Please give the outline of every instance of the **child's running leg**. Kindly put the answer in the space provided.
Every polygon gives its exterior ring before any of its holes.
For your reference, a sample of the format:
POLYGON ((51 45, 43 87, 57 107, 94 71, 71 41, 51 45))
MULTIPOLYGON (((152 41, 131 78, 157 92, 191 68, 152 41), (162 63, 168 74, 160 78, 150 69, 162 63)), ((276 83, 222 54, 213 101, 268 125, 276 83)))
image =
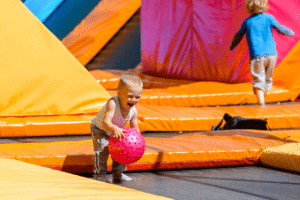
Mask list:
POLYGON ((270 91, 272 86, 273 81, 272 83, 273 72, 276 65, 277 57, 277 55, 271 55, 273 56, 269 56, 265 57, 267 58, 266 72, 266 91, 270 91))
POLYGON ((265 69, 265 65, 266 61, 265 57, 257 57, 259 58, 255 58, 250 61, 250 68, 253 80, 253 86, 254 92, 257 97, 258 101, 258 104, 262 106, 262 107, 265 106, 265 90, 266 84, 265 79, 266 81, 265 69))
POLYGON ((94 125, 92 123, 91 128, 92 135, 93 141, 94 151, 95 153, 93 159, 94 157, 94 179, 106 182, 111 182, 107 179, 106 175, 107 171, 107 161, 109 156, 108 145, 109 137, 104 131, 99 129, 94 125))
POLYGON ((254 92, 257 97, 258 101, 258 104, 263 107, 265 106, 265 92, 262 90, 258 88, 254 88, 254 91, 256 92, 254 92))

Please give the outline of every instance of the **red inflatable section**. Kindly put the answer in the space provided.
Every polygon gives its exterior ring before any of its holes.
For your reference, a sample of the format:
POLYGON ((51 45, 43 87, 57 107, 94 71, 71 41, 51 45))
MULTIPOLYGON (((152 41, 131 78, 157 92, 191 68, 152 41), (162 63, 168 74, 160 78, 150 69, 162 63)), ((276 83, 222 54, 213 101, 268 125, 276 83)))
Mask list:
MULTIPOLYGON (((196 0, 176 0, 172 1, 156 0, 143 0, 141 9, 142 65, 145 74, 163 77, 200 81, 212 81, 230 83, 238 83, 251 81, 251 75, 249 69, 249 56, 246 38, 244 38, 234 51, 230 51, 229 47, 233 37, 240 27, 242 23, 249 15, 246 11, 244 0, 221 1, 221 0, 206 1, 196 0)), ((269 0, 269 8, 266 13, 272 14, 279 23, 291 29, 295 32, 295 36, 292 38, 288 36, 283 36, 274 31, 273 32, 278 52, 278 65, 300 38, 300 28, 298 24, 300 20, 300 5, 294 0, 289 1, 273 0, 269 0)))

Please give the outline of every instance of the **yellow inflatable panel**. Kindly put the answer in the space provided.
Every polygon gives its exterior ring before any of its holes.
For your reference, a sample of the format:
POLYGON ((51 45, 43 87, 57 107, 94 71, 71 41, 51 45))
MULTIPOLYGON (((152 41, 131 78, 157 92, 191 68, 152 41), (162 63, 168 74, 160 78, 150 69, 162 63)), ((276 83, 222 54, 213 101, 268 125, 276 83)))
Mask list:
POLYGON ((38 199, 57 200, 71 200, 112 199, 126 199, 130 200, 139 199, 147 199, 151 200, 162 199, 170 199, 168 198, 162 197, 155 195, 124 187, 90 179, 71 174, 34 165, 14 160, 6 159, 0 159, 0 180, 1 178, 0 189, 1 199, 5 199, 10 200, 15 199, 38 200, 38 199))
POLYGON ((300 143, 292 143, 290 144, 286 144, 281 146, 275 147, 271 147, 267 148, 261 153, 260 157, 260 161, 264 164, 273 167, 292 171, 299 172, 300 172, 300 143))
MULTIPOLYGON (((128 171, 138 170, 161 169, 192 168, 190 167, 206 167, 256 164, 261 151, 267 147, 279 146, 287 142, 275 137, 270 137, 270 131, 261 131, 257 132, 249 130, 229 130, 227 131, 205 132, 194 133, 164 138, 147 138, 146 133, 144 136, 146 143, 146 149, 145 153, 141 159, 135 163, 127 166, 128 171)), ((68 141, 45 143, 27 143, 5 144, 0 145, 0 158, 14 159, 25 162, 73 173, 93 172, 93 147, 92 140, 84 140, 82 141, 68 141)), ((112 162, 109 157, 108 163, 110 166, 112 162)))
POLYGON ((121 28, 140 7, 141 5, 141 0, 116 0, 112 1, 108 0, 101 0, 99 3, 87 16, 78 26, 61 41, 78 60, 81 64, 86 65, 106 44, 121 28))
POLYGON ((145 131, 200 131, 211 130, 212 125, 217 125, 222 119, 224 114, 227 113, 233 116, 239 116, 247 118, 251 118, 268 119, 268 124, 271 129, 281 129, 298 128, 300 123, 300 104, 275 105, 268 105, 263 108, 257 105, 253 106, 242 106, 220 107, 200 107, 196 108, 186 107, 172 107, 162 106, 144 105, 138 104, 137 109, 139 114, 139 118, 145 125, 145 131))
POLYGON ((1 92, 0 103, 0 116, 31 116, 68 115, 98 112, 110 96, 97 82, 90 74, 63 45, 26 7, 20 0, 2 0, 0 3, 0 17, 1 21, 0 26, 0 40, 1 46, 0 51, 1 59, 0 88, 1 92))

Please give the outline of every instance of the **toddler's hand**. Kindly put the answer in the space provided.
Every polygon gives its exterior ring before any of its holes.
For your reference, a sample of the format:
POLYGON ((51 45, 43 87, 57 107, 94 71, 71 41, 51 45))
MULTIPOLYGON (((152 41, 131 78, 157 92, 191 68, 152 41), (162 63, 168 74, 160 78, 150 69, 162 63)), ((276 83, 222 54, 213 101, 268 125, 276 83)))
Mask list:
POLYGON ((124 132, 128 132, 126 130, 119 128, 117 130, 116 129, 113 135, 113 136, 116 141, 120 140, 120 139, 125 137, 124 134, 124 132))

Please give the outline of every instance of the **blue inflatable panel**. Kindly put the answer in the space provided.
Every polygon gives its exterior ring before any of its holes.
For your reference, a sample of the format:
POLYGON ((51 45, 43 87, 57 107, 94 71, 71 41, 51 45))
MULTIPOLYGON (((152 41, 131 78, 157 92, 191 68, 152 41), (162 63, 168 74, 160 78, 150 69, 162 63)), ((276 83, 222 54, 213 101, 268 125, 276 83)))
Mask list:
POLYGON ((67 35, 86 17, 101 0, 91 0, 87 1, 77 0, 25 0, 24 3, 44 24, 47 28, 61 40, 67 35))
POLYGON ((58 7, 62 4, 64 0, 27 0, 23 2, 29 10, 30 9, 33 14, 42 22, 44 22, 58 7))

